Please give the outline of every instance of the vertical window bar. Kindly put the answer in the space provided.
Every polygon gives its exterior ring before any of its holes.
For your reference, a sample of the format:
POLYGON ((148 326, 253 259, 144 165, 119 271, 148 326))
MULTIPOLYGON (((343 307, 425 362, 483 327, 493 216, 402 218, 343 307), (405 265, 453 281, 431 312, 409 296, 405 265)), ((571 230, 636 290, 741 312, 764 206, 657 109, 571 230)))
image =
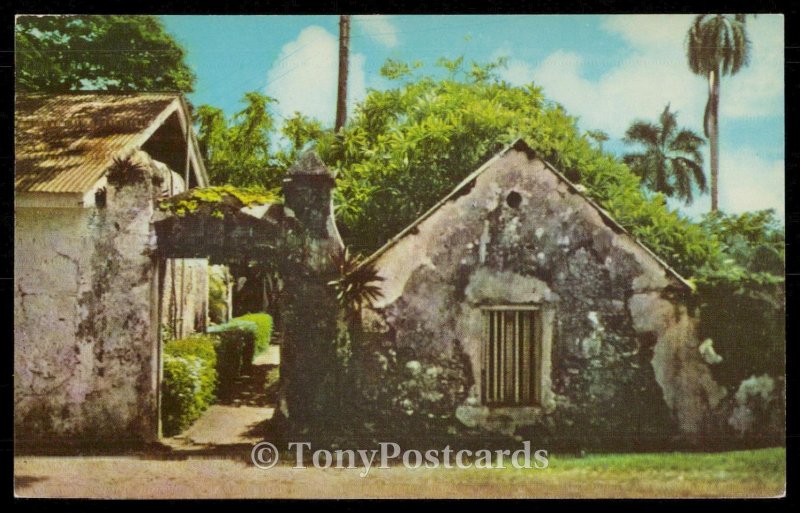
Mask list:
POLYGON ((541 329, 540 324, 535 317, 532 317, 532 344, 533 348, 532 369, 532 379, 533 383, 532 390, 532 402, 539 402, 540 384, 541 375, 540 334, 541 329))
POLYGON ((530 340, 531 336, 530 323, 531 316, 529 312, 523 315, 522 341, 523 343, 522 353, 523 385, 522 384, 523 397, 522 399, 525 404, 530 404, 531 400, 531 377, 532 371, 530 363, 530 340))
POLYGON ((504 349, 505 373, 504 379, 505 389, 505 403, 513 403, 513 390, 512 386, 513 370, 513 362, 511 358, 513 341, 513 326, 511 323, 511 312, 504 312, 504 328, 505 332, 504 349))
POLYGON ((499 392, 498 401, 502 403, 505 399, 504 374, 505 376, 505 338, 504 313, 502 311, 497 312, 498 328, 498 349, 499 371, 497 377, 499 392))
POLYGON ((488 367, 489 363, 488 350, 490 343, 489 312, 482 312, 483 332, 482 350, 481 371, 481 388, 480 392, 481 404, 486 404, 487 402, 488 367))
POLYGON ((492 316, 494 319, 494 343, 492 346, 492 354, 494 354, 494 367, 493 365, 494 372, 492 376, 492 399, 495 403, 500 400, 500 388, 497 376, 500 372, 500 355, 499 351, 500 345, 500 324, 497 320, 497 312, 492 312, 492 316))
POLYGON ((513 359, 513 365, 514 373, 513 378, 514 396, 514 400, 517 405, 520 401, 520 363, 519 359, 520 337, 520 332, 519 328, 520 322, 520 312, 518 311, 514 313, 514 336, 513 359))

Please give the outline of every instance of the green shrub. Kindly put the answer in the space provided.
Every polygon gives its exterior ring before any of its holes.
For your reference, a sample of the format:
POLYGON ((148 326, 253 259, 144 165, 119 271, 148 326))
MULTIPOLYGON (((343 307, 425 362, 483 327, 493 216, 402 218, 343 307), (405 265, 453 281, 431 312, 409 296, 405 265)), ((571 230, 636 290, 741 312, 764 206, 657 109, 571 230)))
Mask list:
POLYGON ((254 322, 239 320, 233 320, 224 324, 209 327, 208 332, 214 334, 219 338, 219 342, 216 346, 217 356, 217 369, 220 395, 225 396, 229 395, 236 380, 241 375, 243 368, 247 369, 250 365, 254 356, 257 326, 254 322))
POLYGON ((204 335, 197 335, 184 339, 171 341, 164 346, 162 400, 161 409, 162 429, 164 436, 171 436, 179 433, 187 428, 214 402, 217 383, 217 372, 216 367, 217 357, 215 348, 216 340, 212 337, 204 335))
POLYGON ((266 313, 249 313, 233 319, 233 321, 244 321, 256 323, 257 328, 255 344, 255 355, 265 352, 269 346, 271 339, 273 324, 272 317, 266 313))
POLYGON ((218 339, 210 335, 196 334, 183 339, 174 340, 167 343, 164 348, 164 354, 177 357, 195 356, 207 361, 211 364, 212 367, 216 367, 217 362, 215 346, 218 344, 218 339))
POLYGON ((227 267, 220 265, 208 265, 209 295, 208 302, 209 318, 212 323, 218 324, 224 322, 229 316, 228 292, 229 283, 233 280, 227 267))

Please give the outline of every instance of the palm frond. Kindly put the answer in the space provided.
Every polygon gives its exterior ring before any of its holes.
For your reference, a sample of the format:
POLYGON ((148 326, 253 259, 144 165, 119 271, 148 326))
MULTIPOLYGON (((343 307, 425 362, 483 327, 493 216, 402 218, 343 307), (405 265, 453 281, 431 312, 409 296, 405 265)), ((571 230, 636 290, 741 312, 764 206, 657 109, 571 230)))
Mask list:
POLYGON ((668 142, 668 148, 670 151, 683 153, 688 155, 699 164, 703 164, 703 157, 700 148, 705 144, 705 140, 693 131, 689 129, 682 129, 668 142))
POLYGON ((676 113, 670 112, 670 105, 667 104, 659 119, 660 123, 659 134, 659 142, 663 147, 670 138, 671 138, 672 134, 677 126, 676 113))
POLYGON ((625 134, 623 141, 628 144, 638 143, 646 146, 654 144, 658 144, 660 131, 658 127, 650 122, 642 121, 635 121, 628 129, 625 134))
POLYGON ((715 71, 728 75, 736 74, 743 67, 749 63, 750 49, 751 45, 746 32, 746 15, 732 15, 716 14, 714 15, 700 15, 696 16, 687 34, 686 45, 687 61, 692 72, 699 75, 706 75, 715 71))
POLYGON ((693 182, 697 185, 698 191, 705 192, 706 184, 702 166, 703 160, 700 150, 705 141, 693 131, 685 128, 678 128, 677 113, 671 111, 668 104, 660 115, 658 124, 641 121, 634 122, 626 133, 626 142, 637 142, 643 147, 643 151, 630 153, 622 157, 625 163, 641 180, 641 185, 651 191, 682 199, 689 203, 693 200, 693 182))

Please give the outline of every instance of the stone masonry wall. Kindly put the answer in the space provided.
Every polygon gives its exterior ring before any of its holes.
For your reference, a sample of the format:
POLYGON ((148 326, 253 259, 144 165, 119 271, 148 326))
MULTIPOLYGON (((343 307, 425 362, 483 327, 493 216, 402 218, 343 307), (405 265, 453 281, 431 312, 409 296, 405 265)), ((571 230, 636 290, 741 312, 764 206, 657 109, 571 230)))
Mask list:
POLYGON ((598 441, 609 440, 651 440, 679 432, 696 439, 706 427, 707 413, 723 395, 700 358, 692 319, 681 301, 677 281, 635 242, 612 228, 586 200, 574 192, 541 162, 520 151, 511 150, 376 260, 384 298, 364 315, 364 329, 387 346, 412 370, 440 372, 443 358, 455 361, 466 358, 470 365, 460 381, 467 391, 456 415, 464 425, 513 433, 532 426, 537 437, 598 441), (481 305, 540 304, 546 313, 543 320, 552 322, 552 351, 548 394, 538 407, 488 408, 480 402, 483 321, 481 305))
POLYGON ((19 208, 16 212, 15 254, 15 424, 17 441, 65 439, 76 442, 102 440, 123 443, 153 439, 157 428, 157 407, 158 355, 156 317, 157 290, 154 278, 155 262, 151 255, 155 241, 151 225, 155 199, 163 182, 159 169, 147 155, 141 152, 135 158, 147 168, 139 180, 117 186, 109 184, 107 188, 107 206, 103 208, 19 208))

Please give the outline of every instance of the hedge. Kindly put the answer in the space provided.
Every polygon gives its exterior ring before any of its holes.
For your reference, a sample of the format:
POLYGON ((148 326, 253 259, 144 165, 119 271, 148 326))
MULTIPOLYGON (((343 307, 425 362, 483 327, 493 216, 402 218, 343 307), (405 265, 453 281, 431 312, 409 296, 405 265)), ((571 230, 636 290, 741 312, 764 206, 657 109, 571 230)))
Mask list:
POLYGON ((233 319, 235 321, 246 321, 255 323, 257 327, 255 346, 255 355, 259 355, 267 350, 270 344, 273 326, 273 319, 268 313, 249 313, 233 319))
POLYGON ((187 428, 214 402, 217 383, 217 356, 215 347, 217 343, 213 337, 205 335, 195 335, 184 339, 170 341, 164 347, 163 370, 163 381, 161 409, 162 431, 165 436, 174 436, 187 428))
POLYGON ((247 370, 250 366, 254 357, 257 326, 254 322, 239 320, 233 320, 225 324, 210 326, 207 332, 215 335, 219 338, 219 342, 216 346, 217 356, 217 368, 220 394, 227 397, 230 393, 237 378, 241 375, 242 370, 247 370))

